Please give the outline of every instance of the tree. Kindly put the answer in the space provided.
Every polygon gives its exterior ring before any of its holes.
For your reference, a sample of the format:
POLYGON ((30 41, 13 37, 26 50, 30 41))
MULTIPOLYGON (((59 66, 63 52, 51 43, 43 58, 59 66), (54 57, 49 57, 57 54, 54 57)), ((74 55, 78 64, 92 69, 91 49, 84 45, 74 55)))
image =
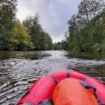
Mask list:
POLYGON ((12 29, 14 24, 16 9, 16 0, 0 0, 0 49, 8 49, 8 45, 9 39, 11 32, 12 29))
POLYGON ((35 44, 36 48, 39 48, 39 44, 40 36, 42 34, 39 34, 43 31, 41 25, 39 23, 39 18, 38 14, 34 17, 30 17, 27 19, 23 21, 23 24, 28 28, 30 37, 31 37, 34 44, 35 44))
POLYGON ((90 19, 89 14, 89 0, 82 0, 79 6, 79 14, 85 18, 86 18, 86 19, 88 23, 90 19))
POLYGON ((32 39, 32 42, 35 44, 36 48, 34 49, 38 50, 42 50, 51 49, 52 47, 52 42, 51 38, 48 33, 43 30, 41 24, 39 22, 39 18, 38 14, 34 17, 30 17, 27 19, 23 21, 23 24, 28 28, 29 34, 32 39))
POLYGON ((86 18, 87 22, 88 22, 101 11, 103 7, 102 2, 102 0, 82 0, 79 6, 79 9, 78 14, 81 15, 82 18, 86 18))
POLYGON ((100 52, 105 51, 105 23, 104 25, 105 21, 105 9, 103 7, 105 6, 102 3, 103 0, 82 0, 82 1, 79 6, 79 11, 77 15, 73 15, 69 21, 68 20, 69 28, 69 35, 66 39, 66 40, 69 45, 69 50, 73 52, 87 52, 85 53, 90 52, 88 53, 95 52, 100 52))
POLYGON ((68 21, 69 26, 69 30, 70 40, 71 45, 70 49, 75 49, 73 47, 74 45, 78 47, 77 48, 82 52, 83 50, 81 45, 80 38, 78 34, 79 29, 77 25, 77 19, 75 15, 74 15, 70 18, 72 19, 68 21))
POLYGON ((53 43, 51 38, 49 34, 45 32, 45 49, 51 50, 52 48, 53 50, 53 43))
POLYGON ((16 21, 13 29, 12 30, 11 34, 10 39, 9 45, 10 49, 15 50, 13 49, 17 50, 21 50, 32 49, 35 47, 34 44, 33 44, 28 32, 28 30, 25 26, 20 23, 20 21, 16 21))

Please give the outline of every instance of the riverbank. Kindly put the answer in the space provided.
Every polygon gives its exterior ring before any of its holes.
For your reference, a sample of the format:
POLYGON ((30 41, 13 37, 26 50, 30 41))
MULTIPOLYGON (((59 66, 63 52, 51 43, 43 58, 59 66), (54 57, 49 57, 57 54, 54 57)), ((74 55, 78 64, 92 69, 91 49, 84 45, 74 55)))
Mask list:
POLYGON ((72 69, 78 71, 87 75, 95 78, 99 80, 104 83, 105 83, 105 64, 101 64, 103 65, 87 65, 89 66, 84 65, 80 66, 82 65, 77 66, 79 65, 74 66, 70 66, 69 69, 72 69))
POLYGON ((88 59, 92 60, 90 59, 101 60, 105 60, 105 53, 80 53, 68 52, 67 57, 72 58, 77 58, 88 59))
POLYGON ((101 65, 96 66, 96 69, 100 77, 104 82, 105 84, 105 64, 101 65))

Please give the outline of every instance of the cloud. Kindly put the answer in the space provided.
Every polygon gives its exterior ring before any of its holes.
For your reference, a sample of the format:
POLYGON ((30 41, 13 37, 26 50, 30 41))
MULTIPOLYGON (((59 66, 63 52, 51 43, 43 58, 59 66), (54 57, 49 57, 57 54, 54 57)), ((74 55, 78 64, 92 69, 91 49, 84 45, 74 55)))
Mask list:
POLYGON ((72 15, 77 12, 77 7, 80 2, 80 0, 18 0, 18 6, 17 19, 18 17, 21 21, 24 20, 27 16, 31 15, 34 16, 38 11, 40 18, 40 22, 42 25, 44 29, 46 29, 53 39, 54 42, 59 41, 64 38, 64 34, 67 30, 67 20, 69 20, 72 15))

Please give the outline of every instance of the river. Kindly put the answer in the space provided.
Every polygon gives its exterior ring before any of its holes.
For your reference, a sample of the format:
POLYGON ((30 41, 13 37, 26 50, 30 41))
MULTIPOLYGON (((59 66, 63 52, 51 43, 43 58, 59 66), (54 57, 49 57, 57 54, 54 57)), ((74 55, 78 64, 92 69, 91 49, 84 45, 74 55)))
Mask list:
POLYGON ((69 70, 71 68, 77 69, 79 71, 88 75, 96 77, 99 79, 101 79, 103 82, 105 79, 105 75, 100 72, 100 71, 95 69, 95 66, 105 64, 105 62, 104 60, 100 61, 96 60, 85 60, 77 58, 71 58, 66 56, 68 52, 64 51, 37 51, 19 52, 8 52, 4 51, 6 52, 0 52, 0 105, 15 105, 15 104, 23 94, 23 92, 27 90, 27 89, 34 81, 38 79, 38 77, 42 76, 54 71, 57 71, 65 69, 69 70))

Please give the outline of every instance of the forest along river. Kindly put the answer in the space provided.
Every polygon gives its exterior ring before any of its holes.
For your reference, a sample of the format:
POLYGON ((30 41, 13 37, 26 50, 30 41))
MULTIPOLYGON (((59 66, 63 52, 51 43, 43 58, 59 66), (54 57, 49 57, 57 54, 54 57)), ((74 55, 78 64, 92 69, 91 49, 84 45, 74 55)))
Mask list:
POLYGON ((66 56, 67 52, 63 51, 36 51, 38 52, 33 51, 30 52, 0 52, 0 105, 15 105, 15 104, 27 89, 34 81, 38 79, 38 77, 42 76, 54 71, 57 71, 65 69, 69 70, 71 68, 77 69, 77 70, 86 74, 92 76, 96 77, 102 80, 105 80, 105 75, 102 74, 99 70, 95 70, 95 65, 98 65, 105 64, 105 61, 89 60, 85 60, 77 58, 69 58, 66 56))

